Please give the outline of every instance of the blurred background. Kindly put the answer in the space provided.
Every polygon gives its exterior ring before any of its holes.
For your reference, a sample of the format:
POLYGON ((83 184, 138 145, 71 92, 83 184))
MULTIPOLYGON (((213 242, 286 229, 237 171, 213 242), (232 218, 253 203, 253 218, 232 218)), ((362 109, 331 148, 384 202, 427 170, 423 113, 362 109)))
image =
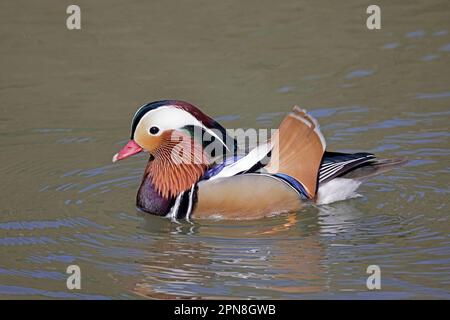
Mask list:
POLYGON ((444 0, 416 1, 380 1, 382 30, 368 30, 366 25, 368 1, 202 1, 75 1, 81 7, 81 30, 66 29, 68 1, 15 1, 0 2, 0 177, 0 299, 19 298, 129 299, 134 298, 273 298, 277 299, 330 298, 450 298, 450 249, 448 207, 450 84, 450 3, 444 0), (160 99, 179 99, 191 102, 229 128, 275 128, 294 103, 309 110, 320 122, 330 150, 350 152, 369 151, 383 157, 405 156, 411 160, 407 166, 371 180, 360 189, 360 198, 257 221, 204 221, 176 224, 161 218, 139 214, 135 208, 135 196, 147 158, 141 155, 119 164, 111 164, 111 158, 129 137, 131 117, 141 104, 160 99), (67 290, 65 269, 72 263, 81 266, 82 290, 67 290), (368 291, 366 267, 372 264, 380 265, 382 290, 368 291))

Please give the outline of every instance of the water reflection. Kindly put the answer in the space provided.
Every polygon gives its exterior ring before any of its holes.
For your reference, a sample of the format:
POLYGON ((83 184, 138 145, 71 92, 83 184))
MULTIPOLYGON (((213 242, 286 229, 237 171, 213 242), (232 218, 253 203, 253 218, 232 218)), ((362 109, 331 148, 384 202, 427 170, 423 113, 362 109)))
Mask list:
POLYGON ((154 241, 151 246, 154 251, 159 253, 158 258, 141 263, 143 279, 136 284, 135 292, 153 298, 169 297, 212 298, 224 297, 246 298, 250 297, 265 298, 287 294, 297 294, 323 291, 325 286, 324 270, 320 263, 323 258, 323 249, 319 241, 317 218, 312 212, 305 212, 303 217, 293 214, 271 219, 270 223, 247 222, 242 223, 224 222, 210 222, 176 225, 168 222, 163 230, 158 222, 155 229, 155 218, 144 217, 143 228, 150 233, 163 232, 171 235, 154 241), (255 228, 259 224, 263 225, 255 228))

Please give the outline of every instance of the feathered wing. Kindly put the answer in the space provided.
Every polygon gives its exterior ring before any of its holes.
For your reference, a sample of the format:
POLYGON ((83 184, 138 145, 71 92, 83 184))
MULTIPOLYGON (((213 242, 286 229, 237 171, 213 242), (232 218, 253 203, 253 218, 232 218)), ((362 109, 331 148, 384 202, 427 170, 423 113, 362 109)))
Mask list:
POLYGON ((381 159, 376 158, 373 154, 364 152, 351 154, 335 152, 325 152, 319 172, 319 184, 322 185, 329 181, 338 178, 344 178, 358 180, 363 180, 380 174, 405 164, 407 160, 403 158, 381 159))
POLYGON ((208 180, 203 180, 198 183, 198 198, 193 215, 196 218, 205 218, 214 216, 226 219, 248 219, 259 218, 279 213, 292 212, 298 210, 302 207, 302 202, 299 196, 290 186, 274 176, 268 174, 246 173, 223 178, 208 180))
MULTIPOLYGON (((209 180, 213 180, 221 178, 231 177, 239 174, 244 172, 248 172, 257 164, 266 157, 271 150, 272 146, 270 143, 263 143, 250 151, 246 156, 241 158, 222 167, 223 168, 214 175, 215 176, 208 177, 209 180)), ((216 171, 214 167, 212 171, 216 171)))
POLYGON ((377 160, 374 155, 370 153, 363 153, 365 152, 351 154, 335 152, 326 151, 323 156, 322 163, 319 170, 319 184, 325 183, 343 175, 359 167, 371 164, 377 160))
POLYGON ((320 130, 317 120, 310 115, 304 110, 295 105, 292 111, 283 120, 277 132, 271 140, 273 145, 270 162, 264 169, 273 174, 280 173, 286 174, 302 183, 306 190, 310 198, 314 198, 316 194, 317 189, 319 169, 326 146, 325 140, 320 130))

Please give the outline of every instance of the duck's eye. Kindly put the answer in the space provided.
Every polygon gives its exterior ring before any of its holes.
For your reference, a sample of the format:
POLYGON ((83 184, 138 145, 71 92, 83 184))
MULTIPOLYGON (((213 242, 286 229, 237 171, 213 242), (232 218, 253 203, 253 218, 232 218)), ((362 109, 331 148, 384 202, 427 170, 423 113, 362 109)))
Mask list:
POLYGON ((151 127, 149 130, 150 134, 155 135, 159 132, 159 128, 155 126, 151 127))

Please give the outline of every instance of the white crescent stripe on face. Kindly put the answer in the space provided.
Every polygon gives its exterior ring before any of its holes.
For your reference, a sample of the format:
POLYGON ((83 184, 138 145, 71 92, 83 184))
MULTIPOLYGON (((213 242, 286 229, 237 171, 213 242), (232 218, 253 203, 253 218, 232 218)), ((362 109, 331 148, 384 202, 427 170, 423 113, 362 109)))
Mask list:
POLYGON ((160 133, 167 130, 180 129, 184 127, 189 125, 201 127, 212 136, 213 136, 218 140, 229 150, 226 144, 223 140, 223 137, 219 137, 214 131, 210 129, 205 126, 190 113, 182 109, 180 109, 175 106, 167 105, 169 106, 163 106, 151 111, 147 112, 140 120, 136 128, 136 132, 141 126, 145 126, 149 128, 152 126, 156 126, 160 129, 160 133))

